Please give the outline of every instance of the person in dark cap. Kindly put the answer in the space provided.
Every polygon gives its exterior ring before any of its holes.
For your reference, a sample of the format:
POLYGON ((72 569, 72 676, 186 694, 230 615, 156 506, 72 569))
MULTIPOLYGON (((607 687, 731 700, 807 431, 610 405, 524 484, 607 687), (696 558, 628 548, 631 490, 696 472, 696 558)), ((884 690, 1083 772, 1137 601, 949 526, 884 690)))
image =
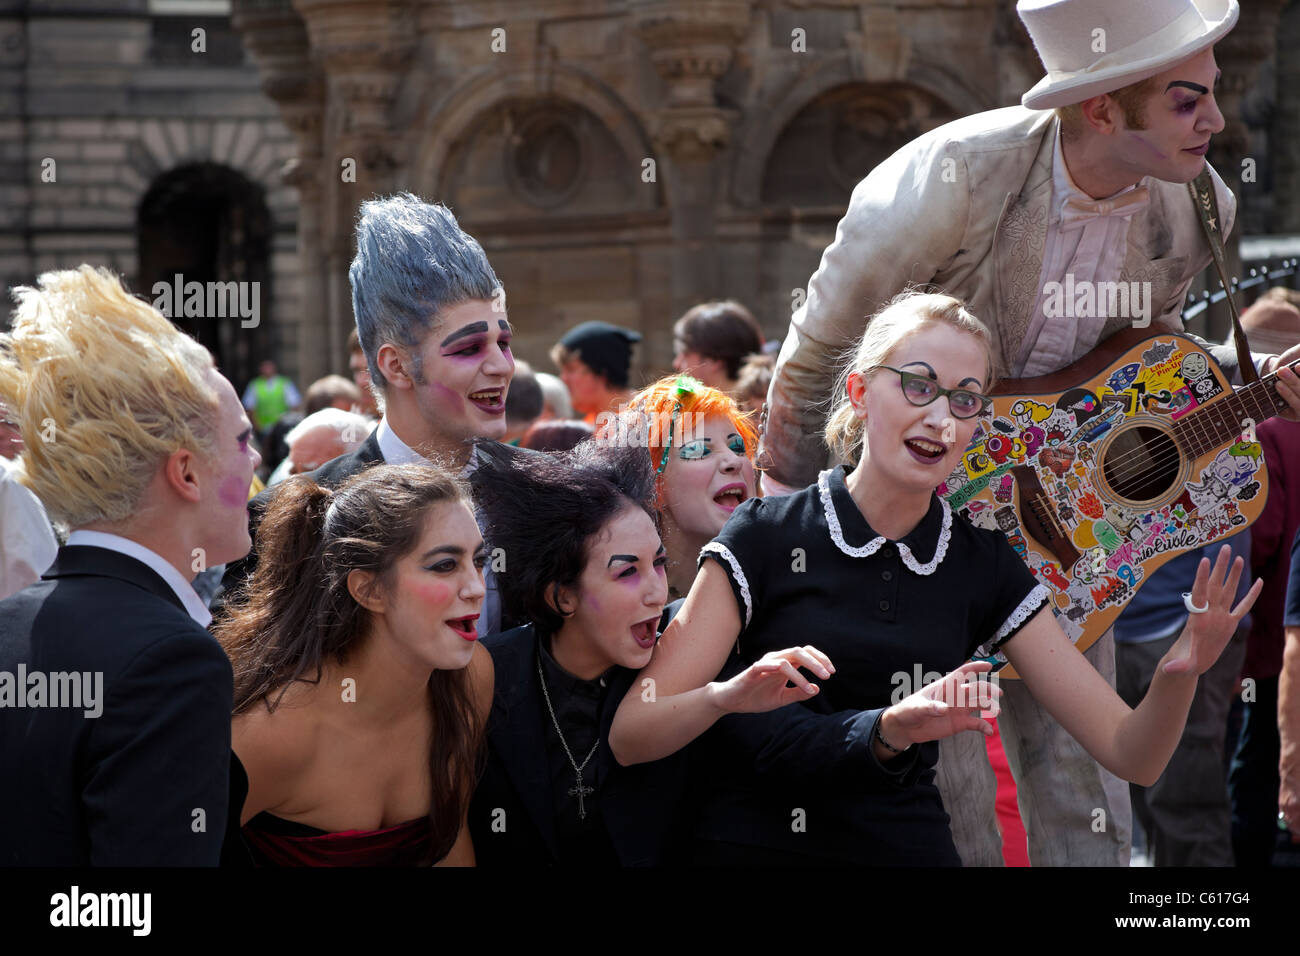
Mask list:
POLYGON ((569 389, 575 411, 592 425, 601 411, 616 410, 630 399, 632 393, 628 385, 632 345, 642 339, 640 333, 599 321, 588 321, 580 324, 566 333, 552 349, 550 355, 560 372, 560 377, 569 389))

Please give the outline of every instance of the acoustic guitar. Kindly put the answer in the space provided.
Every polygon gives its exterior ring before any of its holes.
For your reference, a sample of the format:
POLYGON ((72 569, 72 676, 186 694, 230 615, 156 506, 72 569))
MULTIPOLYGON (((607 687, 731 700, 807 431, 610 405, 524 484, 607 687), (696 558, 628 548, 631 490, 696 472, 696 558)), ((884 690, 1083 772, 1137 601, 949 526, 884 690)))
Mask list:
MULTIPOLYGON (((1129 328, 1116 334, 1076 363, 1050 375, 1001 382, 958 467, 937 490, 955 512, 980 527, 1002 530, 1041 583, 1051 590, 1061 626, 1082 651, 1105 633, 1147 576, 1180 552, 1216 542, 1250 525, 1264 509, 1268 476, 1254 426, 1288 408, 1276 389, 1275 373, 1235 391, 1209 353, 1181 334, 1129 328)), ((1017 677, 1012 667, 1004 667, 999 676, 1017 677)))

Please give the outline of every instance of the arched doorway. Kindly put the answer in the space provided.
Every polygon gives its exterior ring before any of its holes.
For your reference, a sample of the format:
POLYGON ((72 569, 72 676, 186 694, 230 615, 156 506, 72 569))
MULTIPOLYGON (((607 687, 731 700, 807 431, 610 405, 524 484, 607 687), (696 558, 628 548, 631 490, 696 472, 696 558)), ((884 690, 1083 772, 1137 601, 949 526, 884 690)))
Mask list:
POLYGON ((166 311, 178 327, 196 338, 212 352, 223 373, 240 389, 254 375, 258 360, 275 357, 269 322, 271 219, 262 187, 230 168, 212 162, 182 166, 158 176, 141 201, 137 219, 139 270, 137 291, 157 304, 166 285, 166 311), (200 301, 191 295, 197 281, 207 292, 200 301), (239 294, 238 304, 230 295, 239 294))
POLYGON ((786 124, 769 154, 762 179, 761 200, 766 206, 828 209, 841 216, 855 185, 882 161, 922 133, 957 118, 957 114, 935 96, 912 86, 901 84, 865 84, 853 83, 831 88, 810 102, 786 124))
POLYGON ((760 280, 756 302, 780 304, 763 326, 770 335, 784 335, 791 312, 803 303, 808 279, 817 270, 823 250, 834 240, 836 225, 844 215, 855 186, 880 163, 919 135, 957 118, 956 111, 934 94, 910 83, 874 84, 852 82, 835 85, 812 98, 783 125, 764 161, 755 204, 761 213, 765 242, 754 270, 760 280))

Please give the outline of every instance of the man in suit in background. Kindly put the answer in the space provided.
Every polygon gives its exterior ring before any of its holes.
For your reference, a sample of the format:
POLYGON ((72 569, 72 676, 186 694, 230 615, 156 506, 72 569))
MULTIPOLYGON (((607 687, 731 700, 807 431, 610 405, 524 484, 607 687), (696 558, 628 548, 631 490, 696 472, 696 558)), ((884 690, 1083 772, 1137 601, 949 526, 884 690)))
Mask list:
MULTIPOLYGON (((446 206, 426 203, 408 193, 362 203, 357 233, 357 252, 349 271, 358 336, 373 387, 382 395, 383 418, 360 446, 308 473, 315 482, 331 489, 370 465, 439 462, 463 473, 472 469, 471 443, 474 438, 502 439, 506 431, 505 400, 514 369, 504 291, 479 243, 462 230, 446 206)), ((500 603, 489 567, 487 574, 487 594, 477 626, 481 636, 500 629, 500 603)), ((245 585, 256 563, 256 551, 227 570, 224 586, 233 592, 245 585)), ((249 512, 254 530, 274 488, 254 498, 249 512)))
POLYGON ((225 653, 205 629, 210 617, 189 581, 206 566, 240 558, 248 551, 246 496, 260 456, 250 442, 252 429, 233 386, 215 370, 210 354, 148 304, 129 295, 111 272, 85 267, 42 275, 37 289, 20 287, 12 332, 0 337, 0 396, 16 409, 26 438, 22 480, 72 532, 43 579, 0 603, 0 797, 0 865, 217 865, 227 812, 232 671, 225 653))
MULTIPOLYGON (((856 186, 849 207, 809 284, 806 304, 794 314, 770 387, 766 428, 759 457, 766 494, 781 493, 809 485, 828 458, 821 436, 838 357, 860 337, 868 318, 911 284, 929 284, 959 298, 990 327, 999 377, 1049 374, 1082 357, 1111 334, 1137 323, 1182 332, 1180 312, 1191 281, 1212 259, 1187 187, 1204 169, 1210 138, 1225 126, 1212 93, 1219 77, 1212 47, 1236 25, 1237 0, 1022 0, 1017 8, 1048 73, 1016 106, 970 116, 925 133, 881 164, 856 186), (1097 289, 1116 282, 1143 290, 1138 309, 1057 314, 1048 291, 1056 284, 1097 289)), ((1016 681, 1005 681, 1003 686, 1001 733, 1017 781, 1033 865, 1127 865, 1129 816, 1127 785, 1100 767, 1016 681)), ((938 771, 958 850, 967 865, 1002 865, 993 809, 995 782, 979 739, 966 734, 943 741, 938 771)), ((1113 638, 1109 632, 1084 653, 1113 686, 1115 672, 1113 638)), ((1209 169, 1225 236, 1233 225, 1236 202, 1216 172, 1209 169)), ((1210 348, 1231 377, 1238 363, 1231 349, 1210 348)), ((1259 356, 1262 371, 1271 371, 1279 359, 1259 356)), ((1300 408, 1300 395, 1283 391, 1294 408, 1300 408)), ((1281 382, 1288 391, 1298 383, 1286 372, 1281 382)))

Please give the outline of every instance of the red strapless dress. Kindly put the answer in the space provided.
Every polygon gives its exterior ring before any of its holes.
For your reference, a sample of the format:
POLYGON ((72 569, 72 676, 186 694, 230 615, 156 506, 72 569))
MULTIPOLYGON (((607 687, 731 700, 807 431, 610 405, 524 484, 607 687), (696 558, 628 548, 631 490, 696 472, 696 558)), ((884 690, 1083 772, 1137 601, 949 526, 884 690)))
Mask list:
POLYGON ((256 865, 287 867, 307 866, 330 867, 410 867, 430 864, 432 831, 427 816, 383 829, 370 831, 354 830, 331 832, 280 818, 263 811, 242 827, 243 839, 256 865))

